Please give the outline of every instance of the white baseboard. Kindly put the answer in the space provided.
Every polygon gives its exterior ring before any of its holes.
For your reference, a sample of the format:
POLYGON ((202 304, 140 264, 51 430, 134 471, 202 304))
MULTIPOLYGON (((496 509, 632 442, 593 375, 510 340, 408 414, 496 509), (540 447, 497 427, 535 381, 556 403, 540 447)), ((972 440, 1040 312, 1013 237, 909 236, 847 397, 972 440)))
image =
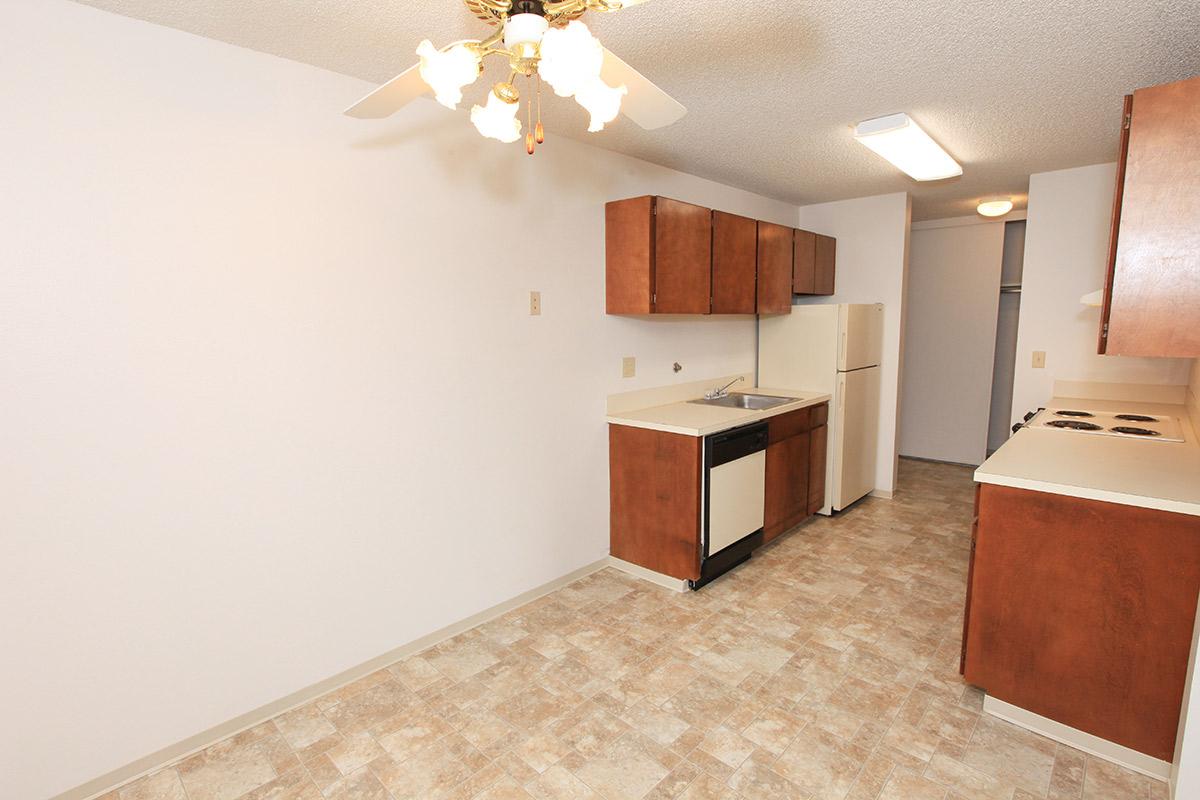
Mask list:
POLYGON ((1171 764, 1066 725, 985 694, 983 709, 987 713, 1077 749, 1147 776, 1166 782, 1170 777, 1171 764))
POLYGON ((497 617, 610 565, 606 557, 487 609, 378 656, 368 661, 169 746, 56 796, 49 800, 89 800, 196 753, 224 739, 253 727, 383 668, 497 617))
POLYGON ((685 592, 689 589, 687 580, 677 579, 609 555, 608 565, 623 572, 671 590, 679 592, 685 592))
POLYGON ((892 491, 876 489, 870 492, 868 496, 885 499, 893 499, 894 495, 892 491))

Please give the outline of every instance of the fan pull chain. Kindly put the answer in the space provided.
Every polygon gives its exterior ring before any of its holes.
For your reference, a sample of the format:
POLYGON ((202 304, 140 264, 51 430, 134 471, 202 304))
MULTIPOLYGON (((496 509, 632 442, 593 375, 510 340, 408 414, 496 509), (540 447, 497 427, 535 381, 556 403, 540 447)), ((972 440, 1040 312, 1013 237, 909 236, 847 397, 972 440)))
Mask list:
POLYGON ((532 111, 533 101, 531 99, 527 101, 526 148, 528 154, 532 156, 535 151, 535 137, 532 128, 532 111))
POLYGON ((541 119, 541 107, 540 103, 541 97, 541 80, 540 74, 536 77, 537 85, 536 91, 537 103, 537 121, 535 131, 535 139, 538 144, 544 143, 545 139, 544 130, 541 119))

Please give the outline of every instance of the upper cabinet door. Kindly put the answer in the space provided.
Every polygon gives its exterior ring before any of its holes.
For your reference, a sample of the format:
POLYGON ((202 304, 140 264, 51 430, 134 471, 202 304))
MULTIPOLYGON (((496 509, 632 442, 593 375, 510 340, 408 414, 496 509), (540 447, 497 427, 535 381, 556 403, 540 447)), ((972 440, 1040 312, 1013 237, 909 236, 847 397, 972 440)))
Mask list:
POLYGON ((810 295, 815 293, 816 283, 816 243, 817 235, 809 231, 796 229, 794 233, 793 293, 798 294, 810 295))
POLYGON ((814 269, 814 295, 832 295, 835 291, 836 254, 836 238, 817 234, 815 238, 814 269))
POLYGON ((654 313, 708 314, 711 306, 712 248, 712 213, 710 209, 658 196, 655 210, 654 313))
POLYGON ((719 211, 712 211, 712 314, 755 314, 756 308, 757 224, 755 220, 719 211))
POLYGON ((1200 76, 1134 92, 1123 186, 1118 212, 1116 252, 1112 275, 1106 346, 1101 351, 1118 355, 1172 357, 1200 357, 1200 189, 1200 102, 1200 76))
POLYGON ((609 202, 605 206, 606 270, 606 314, 649 314, 653 312, 654 273, 653 269, 654 251, 654 197, 647 196, 609 202))
POLYGON ((758 244, 758 265, 757 310, 759 314, 782 314, 791 312, 793 252, 793 229, 759 220, 757 224, 758 244))

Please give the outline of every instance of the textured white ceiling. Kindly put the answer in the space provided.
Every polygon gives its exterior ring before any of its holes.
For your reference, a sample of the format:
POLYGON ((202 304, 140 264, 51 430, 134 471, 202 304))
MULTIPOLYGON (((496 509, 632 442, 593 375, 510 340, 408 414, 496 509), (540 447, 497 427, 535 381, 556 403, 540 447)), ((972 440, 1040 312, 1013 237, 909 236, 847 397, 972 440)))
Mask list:
MULTIPOLYGON (((1200 0, 841 0, 655 0, 619 13, 584 17, 605 44, 689 107, 689 115, 671 128, 646 132, 622 118, 601 134, 585 134, 585 120, 571 101, 550 97, 549 134, 568 135, 660 164, 800 204, 906 190, 914 196, 914 220, 970 214, 979 198, 1012 195, 1023 208, 1030 173, 1116 159, 1121 96, 1133 89, 1200 74, 1200 0), (906 110, 964 165, 963 177, 932 184, 915 183, 852 140, 849 130, 857 121, 906 110)), ((484 29, 457 0, 394 2, 382 0, 78 0, 85 4, 380 83, 413 63, 416 44, 427 36, 437 44, 481 36, 484 29)), ((486 83, 472 89, 482 97, 486 83)))

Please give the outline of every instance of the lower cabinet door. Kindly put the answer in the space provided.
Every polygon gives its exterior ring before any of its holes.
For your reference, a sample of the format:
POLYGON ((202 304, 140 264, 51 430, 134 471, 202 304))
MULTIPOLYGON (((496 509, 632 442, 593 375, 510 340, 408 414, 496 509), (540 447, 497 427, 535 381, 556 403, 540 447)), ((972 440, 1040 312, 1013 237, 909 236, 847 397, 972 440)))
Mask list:
POLYGON ((804 432, 770 445, 767 450, 764 528, 764 541, 769 541, 794 526, 808 516, 810 433, 804 432))
POLYGON ((814 514, 821 510, 826 504, 827 447, 828 443, 828 425, 821 425, 811 430, 808 491, 808 514, 814 514))

